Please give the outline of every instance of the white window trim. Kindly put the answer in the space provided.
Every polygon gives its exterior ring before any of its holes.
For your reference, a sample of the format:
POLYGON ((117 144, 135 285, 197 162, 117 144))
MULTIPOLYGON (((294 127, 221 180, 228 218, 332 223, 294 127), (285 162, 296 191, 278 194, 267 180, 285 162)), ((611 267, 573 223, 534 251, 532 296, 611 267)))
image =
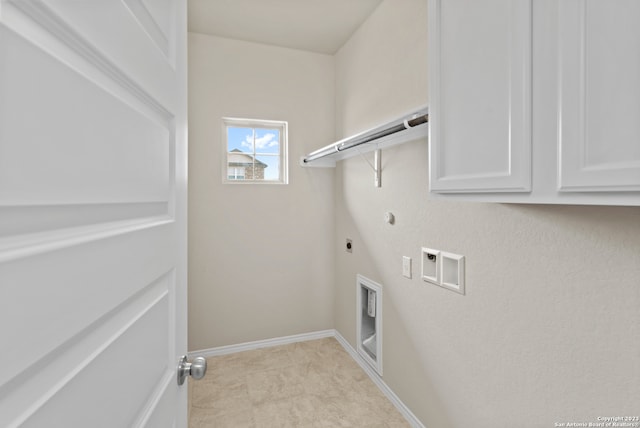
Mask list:
POLYGON ((222 150, 222 182, 226 184, 279 185, 288 184, 288 122, 284 121, 240 118, 222 117, 222 144, 220 145, 222 150), (244 179, 229 179, 227 174, 228 172, 228 152, 227 129, 228 126, 255 128, 280 129, 280 180, 244 179))

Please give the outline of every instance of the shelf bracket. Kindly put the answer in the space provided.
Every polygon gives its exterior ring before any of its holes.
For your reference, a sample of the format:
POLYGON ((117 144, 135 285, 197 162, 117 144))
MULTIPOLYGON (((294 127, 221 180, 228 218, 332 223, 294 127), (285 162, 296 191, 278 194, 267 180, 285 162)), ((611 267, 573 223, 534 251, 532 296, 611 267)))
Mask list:
POLYGON ((382 153, 381 149, 377 148, 374 153, 374 165, 375 179, 374 183, 375 187, 380 188, 382 184, 382 170, 381 163, 382 153))
POLYGON ((382 151, 380 148, 376 148, 374 152, 374 163, 372 164, 356 146, 356 150, 360 156, 364 159, 374 172, 374 186, 380 188, 382 183, 382 160, 381 162, 382 156, 382 151))

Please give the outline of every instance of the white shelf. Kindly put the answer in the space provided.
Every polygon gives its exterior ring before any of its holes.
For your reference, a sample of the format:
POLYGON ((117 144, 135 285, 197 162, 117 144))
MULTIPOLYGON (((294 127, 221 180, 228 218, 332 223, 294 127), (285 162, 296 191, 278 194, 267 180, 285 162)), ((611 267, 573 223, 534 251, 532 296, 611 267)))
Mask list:
POLYGON ((349 137, 319 149, 307 155, 300 158, 300 165, 304 167, 335 167, 337 161, 345 159, 378 149, 382 149, 394 146, 403 143, 426 137, 428 133, 429 126, 428 122, 419 124, 383 137, 365 143, 359 144, 357 143, 362 140, 396 126, 405 124, 406 122, 424 115, 428 114, 428 107, 424 106, 378 126, 349 137), (324 151, 328 153, 317 159, 304 161, 308 158, 324 151))

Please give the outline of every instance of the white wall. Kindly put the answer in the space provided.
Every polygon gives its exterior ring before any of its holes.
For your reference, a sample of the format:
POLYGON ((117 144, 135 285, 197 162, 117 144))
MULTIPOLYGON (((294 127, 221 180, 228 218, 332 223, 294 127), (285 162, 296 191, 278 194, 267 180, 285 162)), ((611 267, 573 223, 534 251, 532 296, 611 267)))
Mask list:
MULTIPOLYGON (((335 326, 355 346, 355 275, 359 272, 384 285, 384 380, 429 428, 463 427, 486 428, 519 427, 553 427, 555 422, 595 422, 597 417, 640 413, 640 209, 617 207, 549 206, 461 203, 429 200, 427 192, 428 173, 427 141, 421 140, 383 151, 383 188, 374 188, 371 168, 359 156, 339 163, 336 173, 336 267, 335 326), (466 255, 467 294, 463 296, 419 280, 420 249, 424 246, 466 255), (414 276, 411 280, 401 277, 402 255, 413 257, 414 276), (382 221, 385 210, 396 214, 396 225, 390 226, 382 221), (353 254, 344 253, 343 244, 346 237, 354 239, 353 254)), ((339 139, 425 103, 427 96, 426 0, 386 0, 336 56, 336 121, 339 139)))
POLYGON ((333 211, 333 171, 301 169, 297 164, 299 156, 334 141, 334 58, 330 56, 225 39, 192 33, 189 37, 189 131, 190 135, 189 194, 189 350, 199 350, 219 346, 333 328, 333 211), (234 185, 221 183, 222 116, 289 121, 290 185, 234 185))
POLYGON ((639 208, 458 203, 428 199, 427 141, 421 139, 383 152, 383 188, 374 188, 371 168, 359 157, 341 162, 335 170, 297 168, 298 156, 425 103, 427 95, 426 0, 386 0, 334 57, 229 40, 196 34, 190 34, 190 271, 190 350, 194 350, 335 327, 355 346, 355 276, 359 272, 384 285, 384 380, 429 428, 464 427, 554 427, 554 422, 595 421, 596 417, 638 413, 640 398, 640 212, 639 208), (221 116, 232 116, 289 120, 290 129, 290 186, 234 186, 221 184, 221 116), (420 246, 428 246, 467 256, 467 294, 463 296, 419 280, 420 246), (401 277, 401 256, 413 257, 415 275, 411 280, 401 277), (396 214, 395 226, 382 222, 385 210, 396 214), (353 254, 344 253, 344 238, 354 239, 353 254))

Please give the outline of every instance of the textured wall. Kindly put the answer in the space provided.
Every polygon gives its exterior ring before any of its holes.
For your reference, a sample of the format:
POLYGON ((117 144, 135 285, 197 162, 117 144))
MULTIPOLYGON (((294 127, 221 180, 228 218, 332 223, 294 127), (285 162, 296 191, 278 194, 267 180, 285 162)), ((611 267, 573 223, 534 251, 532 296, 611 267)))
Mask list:
POLYGON ((333 197, 333 171, 304 169, 298 166, 298 159, 303 155, 334 140, 334 57, 196 34, 189 34, 189 130, 190 134, 189 195, 189 350, 195 350, 326 329, 333 327, 333 197), (222 184, 222 116, 289 121, 289 185, 222 184))
MULTIPOLYGON (((383 188, 374 188, 371 168, 358 157, 341 162, 336 171, 336 270, 335 327, 355 346, 355 275, 359 272, 384 285, 384 380, 429 428, 460 427, 486 428, 554 426, 554 422, 595 422, 598 416, 640 414, 640 208, 616 207, 546 206, 467 203, 428 199, 428 162, 427 143, 425 139, 383 151, 383 188), (467 294, 463 296, 419 280, 420 248, 424 246, 466 255, 467 294), (402 255, 413 257, 414 279, 402 278, 402 255), (396 214, 396 225, 390 226, 382 221, 385 210, 396 214), (354 239, 353 255, 343 251, 344 238, 354 239)), ((427 96, 426 0, 386 0, 336 56, 336 121, 339 139, 425 103, 427 96)))

